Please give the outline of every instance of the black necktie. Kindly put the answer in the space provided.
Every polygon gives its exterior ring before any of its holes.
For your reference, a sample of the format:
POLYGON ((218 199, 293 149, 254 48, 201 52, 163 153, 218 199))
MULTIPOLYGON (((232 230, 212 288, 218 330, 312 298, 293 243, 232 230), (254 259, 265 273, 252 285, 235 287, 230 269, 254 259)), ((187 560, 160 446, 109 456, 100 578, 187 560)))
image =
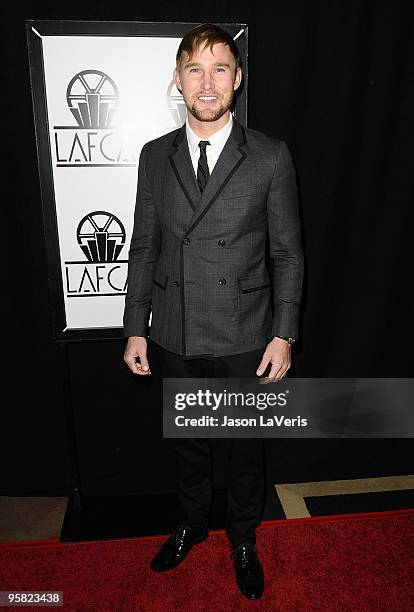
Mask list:
POLYGON ((200 151, 200 155, 198 163, 197 176, 197 182, 202 193, 208 180, 210 176, 209 169, 207 161, 206 152, 206 146, 210 144, 209 141, 205 141, 201 140, 199 143, 200 151))

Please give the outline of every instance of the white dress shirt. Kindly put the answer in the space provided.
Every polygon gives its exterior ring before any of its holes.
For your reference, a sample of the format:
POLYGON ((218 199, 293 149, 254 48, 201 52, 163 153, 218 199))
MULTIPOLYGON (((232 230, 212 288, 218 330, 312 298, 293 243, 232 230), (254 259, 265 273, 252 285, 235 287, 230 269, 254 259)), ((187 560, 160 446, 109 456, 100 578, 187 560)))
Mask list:
POLYGON ((229 136, 233 125, 233 117, 231 113, 228 123, 212 135, 207 138, 202 138, 196 135, 189 125, 188 116, 186 120, 186 128, 187 140, 195 174, 197 176, 198 161, 200 154, 199 142, 202 140, 207 140, 211 143, 206 148, 206 154, 210 175, 213 171, 215 165, 229 136))

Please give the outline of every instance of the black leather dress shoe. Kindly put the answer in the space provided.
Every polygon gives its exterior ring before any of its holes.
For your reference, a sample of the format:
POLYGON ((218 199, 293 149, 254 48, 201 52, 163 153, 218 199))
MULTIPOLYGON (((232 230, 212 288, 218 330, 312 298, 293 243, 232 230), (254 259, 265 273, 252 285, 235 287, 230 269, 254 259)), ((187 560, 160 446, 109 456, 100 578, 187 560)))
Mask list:
POLYGON ((158 552, 152 560, 150 564, 151 569, 155 571, 160 572, 175 568, 181 563, 190 551, 193 546, 207 539, 208 535, 208 528, 195 530, 189 523, 179 524, 173 533, 163 544, 158 552))
POLYGON ((242 544, 233 549, 231 557, 235 561, 234 566, 237 584, 242 594, 249 599, 259 599, 263 593, 264 585, 264 576, 262 567, 255 548, 252 544, 242 544))

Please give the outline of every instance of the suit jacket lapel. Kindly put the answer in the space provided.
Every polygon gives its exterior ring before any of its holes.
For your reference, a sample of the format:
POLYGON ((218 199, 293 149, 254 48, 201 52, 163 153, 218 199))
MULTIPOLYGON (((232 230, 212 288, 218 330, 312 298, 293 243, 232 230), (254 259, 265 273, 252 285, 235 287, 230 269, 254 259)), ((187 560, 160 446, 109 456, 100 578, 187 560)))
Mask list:
POLYGON ((192 228, 197 219, 201 219, 218 196, 239 166, 247 156, 245 149, 246 141, 244 130, 240 123, 234 118, 231 132, 216 163, 211 175, 202 194, 200 193, 189 152, 185 128, 185 123, 178 131, 173 143, 175 150, 170 157, 171 165, 193 211, 193 215, 190 224, 192 228))
POLYGON ((198 186, 188 146, 186 134, 186 125, 184 123, 177 133, 173 143, 174 150, 170 156, 170 162, 177 179, 191 207, 194 211, 201 198, 201 193, 198 186))

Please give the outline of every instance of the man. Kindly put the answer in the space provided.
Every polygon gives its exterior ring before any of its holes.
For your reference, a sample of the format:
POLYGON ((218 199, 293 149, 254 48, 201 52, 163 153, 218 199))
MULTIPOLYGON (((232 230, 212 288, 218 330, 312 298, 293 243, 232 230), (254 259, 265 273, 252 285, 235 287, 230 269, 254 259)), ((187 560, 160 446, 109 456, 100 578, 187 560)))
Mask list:
MULTIPOLYGON (((174 79, 188 110, 186 123, 179 129, 145 144, 140 157, 134 227, 129 257, 128 286, 124 318, 124 332, 128 340, 124 358, 133 373, 145 376, 153 372, 159 377, 256 377, 271 368, 266 382, 283 378, 291 364, 291 345, 297 335, 303 268, 295 172, 286 143, 242 126, 230 113, 234 94, 242 80, 239 52, 231 36, 213 24, 203 24, 184 35, 177 52, 174 79), (265 261, 265 247, 267 236, 270 242, 274 310, 272 314, 270 278, 265 261), (146 332, 151 307, 152 322, 147 345, 146 332)), ((246 598, 257 599, 263 594, 263 572, 256 548, 255 528, 260 524, 264 495, 263 440, 243 438, 226 440, 228 505, 226 529, 231 545, 237 584, 246 598)), ((210 448, 207 439, 177 439, 175 443, 178 491, 183 511, 183 519, 150 563, 154 571, 168 570, 180 564, 194 544, 206 540, 208 512, 211 499, 210 448)))

